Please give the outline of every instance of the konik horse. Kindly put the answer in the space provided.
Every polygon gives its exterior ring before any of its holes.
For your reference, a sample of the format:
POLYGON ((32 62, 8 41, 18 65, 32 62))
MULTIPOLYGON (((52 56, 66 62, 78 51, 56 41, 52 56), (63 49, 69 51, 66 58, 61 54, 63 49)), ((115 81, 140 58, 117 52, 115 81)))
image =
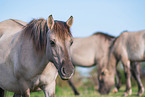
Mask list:
POLYGON ((132 92, 131 87, 131 82, 130 78, 131 76, 130 69, 132 72, 132 74, 135 78, 138 84, 138 95, 140 96, 144 93, 144 89, 143 85, 141 81, 139 72, 136 67, 137 67, 135 61, 138 62, 145 61, 145 31, 140 31, 136 32, 123 32, 120 36, 115 39, 110 49, 109 58, 108 64, 106 65, 102 71, 102 72, 99 76, 99 80, 101 84, 100 91, 104 90, 109 92, 111 88, 114 84, 115 80, 114 80, 116 64, 120 61, 122 62, 124 67, 126 80, 126 89, 124 95, 124 96, 131 95, 132 92), (134 69, 130 68, 133 67, 134 69))
MULTIPOLYGON (((46 69, 50 67, 54 68, 52 69, 47 69, 51 71, 47 74, 50 74, 50 79, 48 76, 48 80, 51 80, 51 74, 54 73, 53 76, 54 81, 57 75, 57 71, 62 79, 69 79, 72 75, 74 71, 74 66, 72 65, 69 53, 69 48, 72 44, 73 40, 72 41, 72 36, 70 30, 71 24, 72 26, 73 19, 74 18, 70 17, 67 22, 58 21, 54 21, 51 15, 50 14, 47 21, 43 19, 33 20, 23 28, 21 27, 17 28, 17 30, 9 31, 5 31, 7 32, 1 33, 0 44, 0 78, 1 76, 0 83, 0 87, 5 90, 14 92, 18 94, 22 95, 25 97, 30 97, 30 90, 32 90, 38 87, 40 87, 44 92, 46 97, 48 97, 48 90, 52 90, 45 84, 46 78, 43 74, 45 75, 47 70, 46 69), (53 64, 50 63, 51 61, 53 64), (49 64, 47 65, 48 62, 49 64)), ((55 85, 55 81, 52 85, 49 86, 51 86, 55 85)), ((49 96, 51 96, 50 93, 49 96)), ((52 96, 54 95, 53 93, 52 96)))

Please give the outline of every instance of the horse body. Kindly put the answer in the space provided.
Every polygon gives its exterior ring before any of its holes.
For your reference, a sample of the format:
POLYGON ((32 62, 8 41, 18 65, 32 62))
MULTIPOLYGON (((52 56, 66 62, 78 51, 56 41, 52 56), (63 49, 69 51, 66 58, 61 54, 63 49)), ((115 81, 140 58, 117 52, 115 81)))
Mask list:
MULTIPOLYGON (((72 39, 74 40, 73 44, 70 49, 71 49, 71 57, 73 65, 78 66, 88 67, 93 66, 98 64, 100 66, 104 64, 106 64, 107 60, 108 57, 106 56, 109 51, 109 49, 111 42, 110 40, 114 38, 111 35, 110 38, 106 39, 105 37, 106 36, 102 34, 104 33, 97 33, 89 37, 81 38, 76 38, 72 39)), ((109 38, 109 35, 108 36, 109 38)))
POLYGON ((122 33, 116 41, 114 48, 115 48, 114 51, 115 52, 121 51, 121 56, 127 56, 129 60, 135 61, 139 61, 144 60, 144 50, 145 46, 144 37, 145 31, 141 31, 139 32, 126 32, 122 33))
POLYGON ((96 45, 92 45, 88 46, 85 44, 88 44, 90 41, 90 43, 94 43, 95 41, 90 37, 86 37, 88 38, 73 38, 74 41, 72 46, 71 49, 71 57, 72 61, 75 66, 79 65, 80 66, 86 66, 86 67, 95 65, 95 58, 94 60, 95 54, 95 48, 94 50, 95 46, 96 45), (85 52, 87 51, 87 53, 83 53, 85 52), (81 41, 81 46, 80 44, 81 41))
POLYGON ((145 36, 144 38, 145 34, 145 31, 143 31, 139 32, 129 33, 127 40, 128 45, 126 45, 127 50, 128 54, 129 60, 138 61, 145 61, 145 36))
MULTIPOLYGON (((47 97, 49 92, 49 96, 54 96, 55 86, 55 81, 57 74, 58 71, 59 73, 61 78, 64 79, 68 79, 72 76, 73 72, 73 65, 71 64, 67 49, 70 47, 71 34, 69 30, 71 26, 72 20, 72 16, 67 22, 55 21, 53 20, 52 16, 49 16, 48 21, 44 20, 45 19, 34 20, 32 21, 24 27, 20 26, 20 24, 16 26, 10 25, 9 26, 10 29, 4 29, 0 30, 2 32, 0 40, 0 77, 2 77, 0 80, 0 87, 5 90, 11 91, 24 96, 25 97, 30 97, 30 90, 34 90, 38 88, 39 86, 44 92, 46 97, 47 97), (57 50, 61 48, 61 52, 57 50), (61 55, 63 51, 65 54, 61 55), (53 64, 49 62, 53 62, 54 66, 53 64), (65 45, 64 43, 65 40, 65 45), (46 64, 49 63, 48 65, 46 64)), ((2 21, 1 23, 0 25, 2 25, 2 21)), ((8 26, 8 23, 7 25, 4 26, 8 26)))

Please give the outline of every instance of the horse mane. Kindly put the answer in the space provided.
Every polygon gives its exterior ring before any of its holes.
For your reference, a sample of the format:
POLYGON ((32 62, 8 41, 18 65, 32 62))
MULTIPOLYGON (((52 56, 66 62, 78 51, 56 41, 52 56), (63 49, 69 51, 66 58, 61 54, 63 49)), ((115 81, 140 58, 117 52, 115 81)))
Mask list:
POLYGON ((9 19, 12 21, 18 24, 23 27, 26 27, 24 25, 14 19, 9 19))
MULTIPOLYGON (((24 36, 28 37, 33 40, 33 45, 35 48, 37 52, 44 52, 46 48, 47 40, 47 33, 49 30, 47 25, 47 21, 45 19, 41 18, 39 19, 34 19, 29 23, 27 24, 23 30, 24 36)), ((53 29, 52 29, 56 36, 56 37, 60 37, 59 38, 64 40, 66 38, 69 36, 72 36, 69 28, 65 22, 60 21, 56 21, 55 20, 54 25, 53 29)))
POLYGON ((68 37, 72 37, 72 35, 69 27, 65 22, 59 21, 55 21, 54 28, 53 26, 54 32, 57 36, 59 39, 63 39, 63 40, 67 38, 68 37))
POLYGON ((111 40, 115 38, 114 36, 101 32, 97 32, 92 35, 98 35, 108 40, 111 40))
POLYGON ((33 45, 36 49, 36 51, 40 51, 38 52, 43 51, 44 51, 46 47, 47 39, 47 33, 48 29, 47 25, 46 20, 45 20, 43 18, 36 20, 37 19, 33 19, 30 23, 29 22, 23 30, 24 36, 28 37, 33 40, 33 45))

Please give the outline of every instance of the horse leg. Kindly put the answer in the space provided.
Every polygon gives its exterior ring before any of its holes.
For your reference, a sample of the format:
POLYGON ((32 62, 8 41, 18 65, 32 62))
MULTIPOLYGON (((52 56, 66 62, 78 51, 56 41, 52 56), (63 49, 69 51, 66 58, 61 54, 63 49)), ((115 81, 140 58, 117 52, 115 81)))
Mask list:
POLYGON ((13 97, 21 97, 21 95, 14 93, 13 97))
POLYGON ((28 82, 24 80, 26 79, 20 78, 18 81, 19 86, 21 93, 22 97, 30 97, 30 91, 29 87, 27 83, 28 82))
POLYGON ((138 86, 138 94, 136 95, 141 96, 144 92, 144 88, 140 78, 140 74, 139 67, 140 64, 136 62, 131 62, 131 69, 132 75, 137 82, 138 86))
POLYGON ((70 79, 66 82, 68 82, 73 91, 75 95, 79 95, 79 93, 72 82, 72 80, 70 79))
POLYGON ((116 86, 118 90, 120 89, 121 85, 121 74, 117 68, 116 69, 117 78, 117 82, 116 86))
POLYGON ((41 87, 45 95, 45 97, 55 97, 55 79, 51 84, 43 86, 44 87, 41 87))
POLYGON ((130 65, 130 61, 128 60, 124 60, 126 61, 122 60, 122 62, 124 66, 125 73, 126 83, 126 89, 124 95, 124 96, 131 95, 132 94, 131 85, 131 78, 130 65))
POLYGON ((0 97, 4 97, 4 91, 1 87, 0 90, 0 97))
POLYGON ((121 85, 121 75, 118 69, 116 67, 116 80, 117 82, 114 89, 113 88, 113 93, 119 92, 117 91, 120 89, 121 85))
POLYGON ((21 96, 24 97, 30 97, 30 89, 27 89, 23 95, 21 96))

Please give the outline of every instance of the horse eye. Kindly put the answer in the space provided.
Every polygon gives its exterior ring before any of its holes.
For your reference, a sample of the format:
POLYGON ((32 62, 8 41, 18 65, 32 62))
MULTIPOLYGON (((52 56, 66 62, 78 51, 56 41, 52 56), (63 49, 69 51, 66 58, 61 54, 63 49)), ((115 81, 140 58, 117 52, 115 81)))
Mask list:
POLYGON ((73 41, 71 41, 70 46, 73 44, 73 41))
POLYGON ((105 75, 104 71, 103 73, 102 71, 101 75, 105 75))
POLYGON ((55 41, 50 40, 50 43, 53 48, 55 45, 55 41))

